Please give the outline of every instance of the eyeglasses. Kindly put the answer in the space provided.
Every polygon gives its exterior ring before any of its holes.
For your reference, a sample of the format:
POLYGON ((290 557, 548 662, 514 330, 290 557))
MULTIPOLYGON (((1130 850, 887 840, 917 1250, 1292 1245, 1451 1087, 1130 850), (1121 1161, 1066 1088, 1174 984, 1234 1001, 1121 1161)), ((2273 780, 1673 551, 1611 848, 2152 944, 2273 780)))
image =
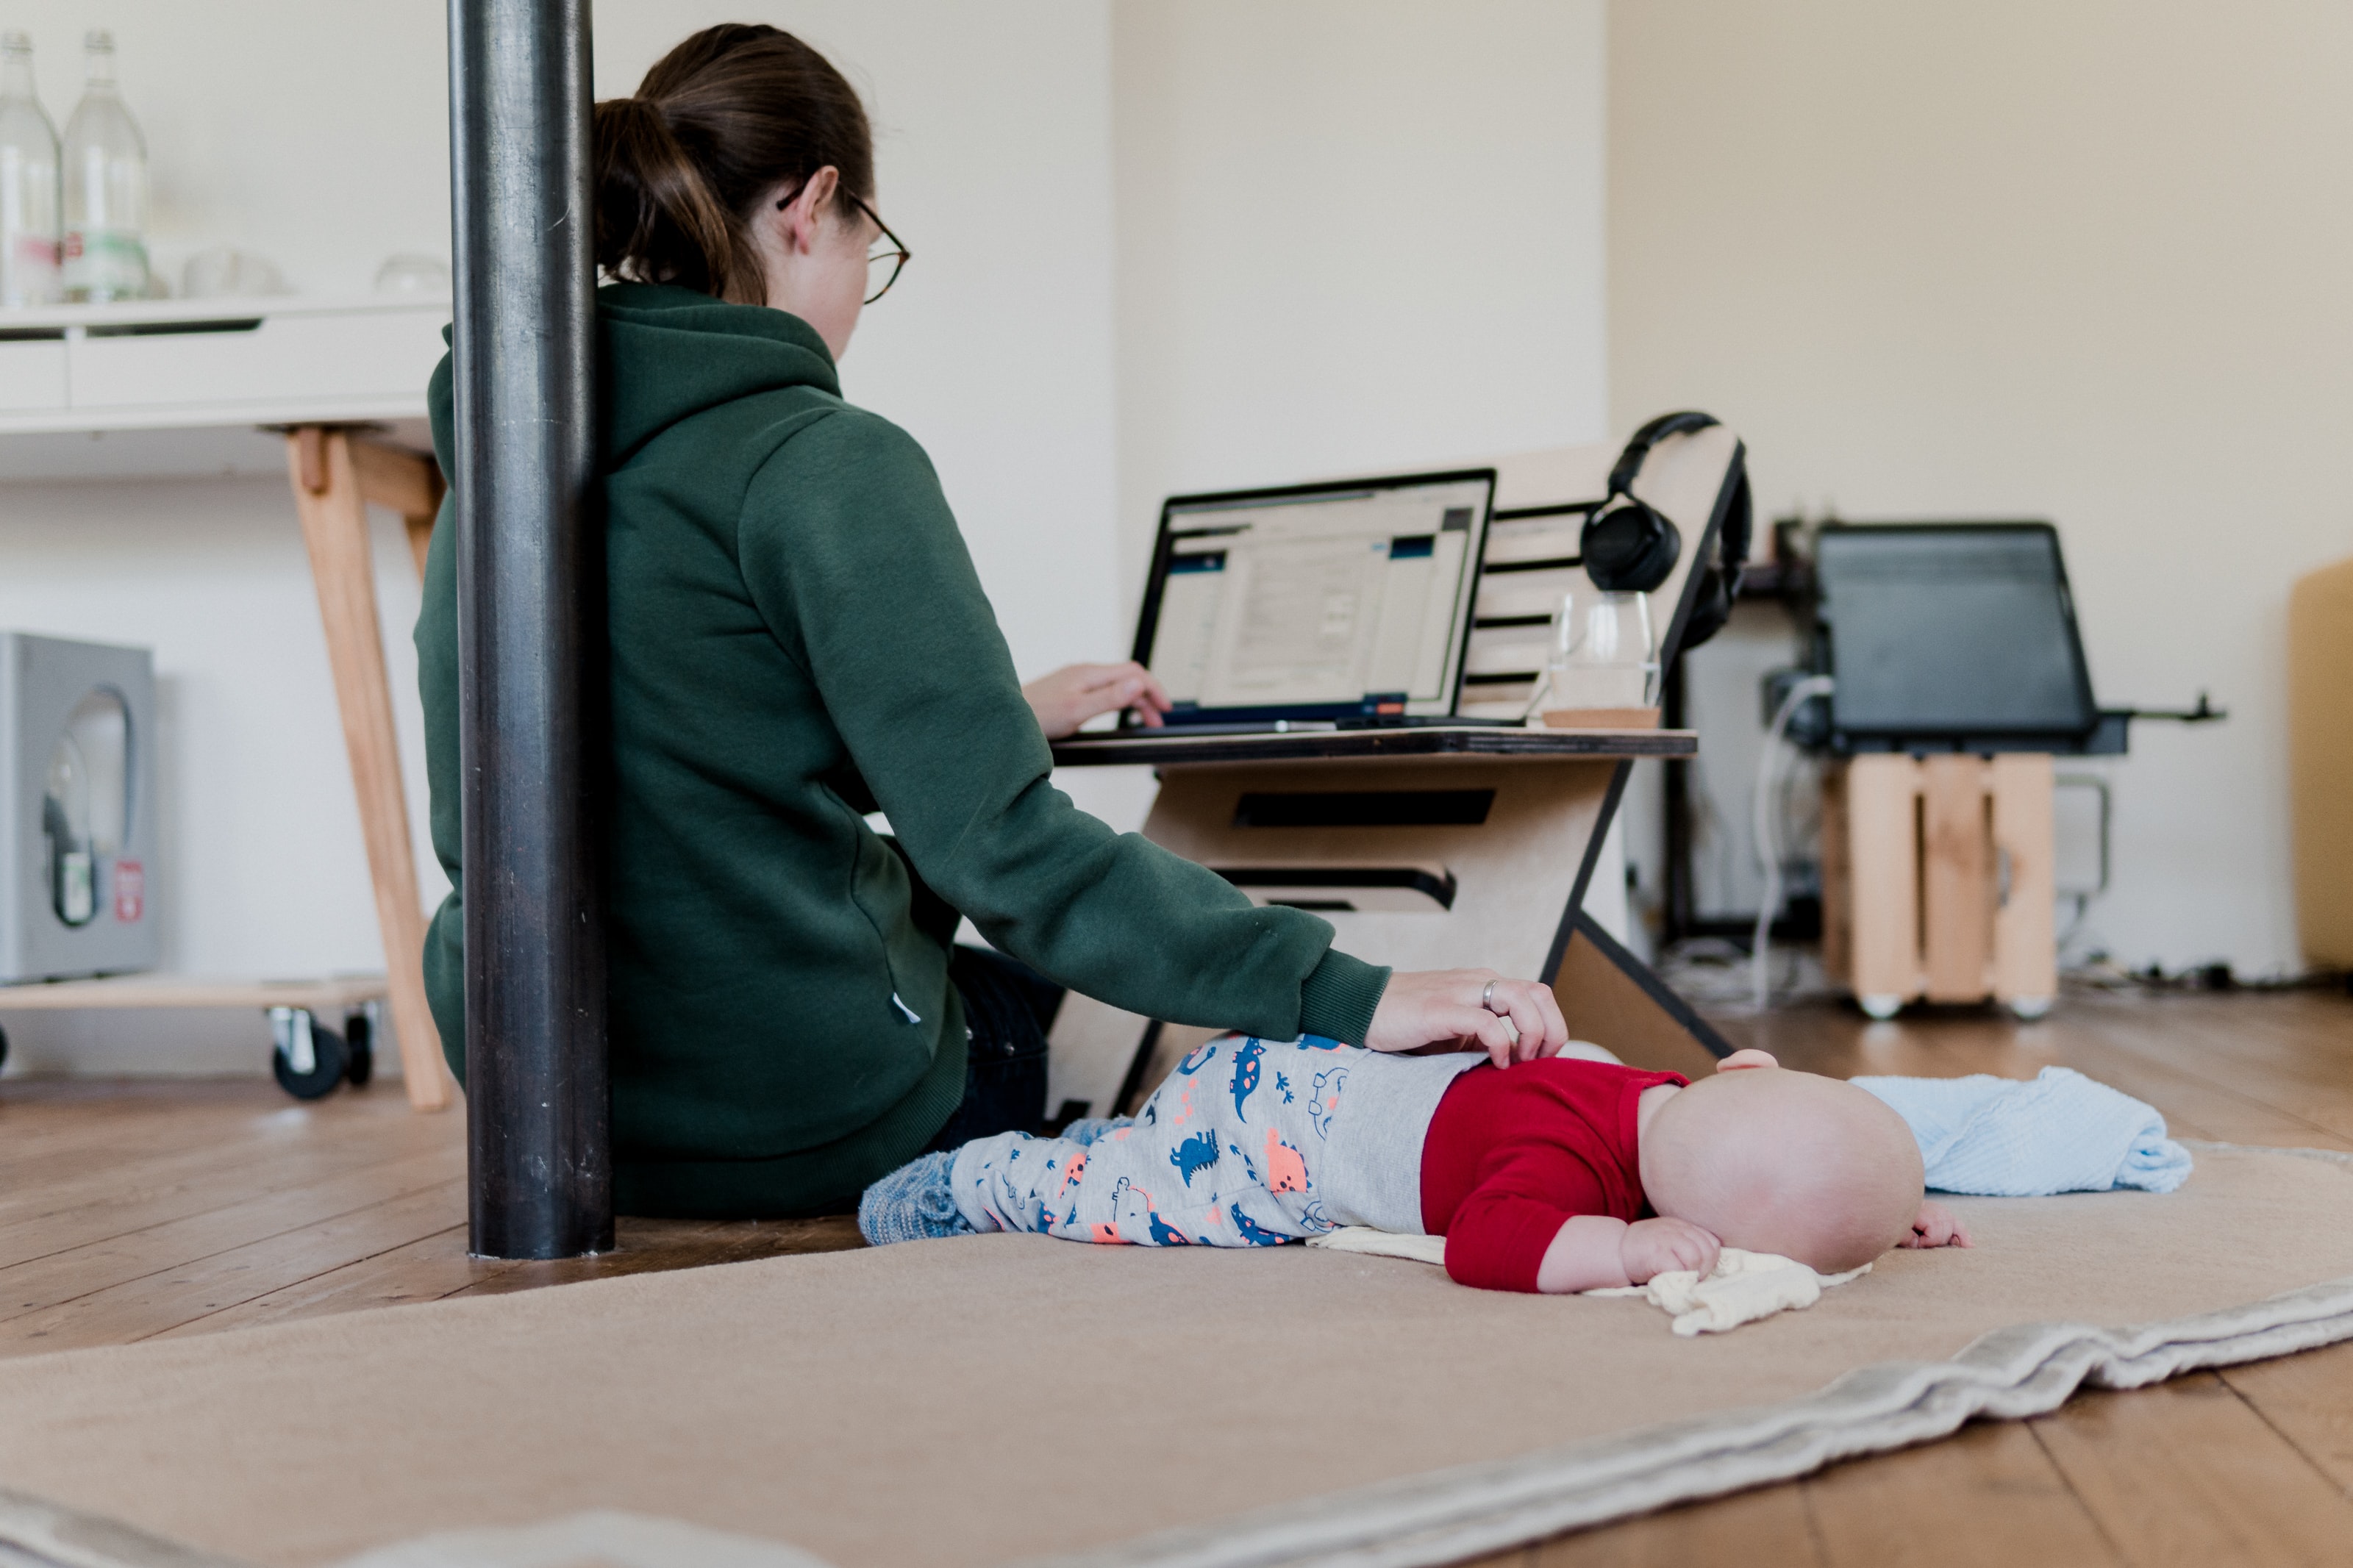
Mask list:
MULTIPOLYGON (((867 257, 870 291, 861 302, 871 304, 880 300, 893 285, 912 253, 865 200, 851 195, 849 199, 881 231, 883 237, 867 257)), ((784 211, 797 198, 805 185, 776 203, 776 210, 784 211)))

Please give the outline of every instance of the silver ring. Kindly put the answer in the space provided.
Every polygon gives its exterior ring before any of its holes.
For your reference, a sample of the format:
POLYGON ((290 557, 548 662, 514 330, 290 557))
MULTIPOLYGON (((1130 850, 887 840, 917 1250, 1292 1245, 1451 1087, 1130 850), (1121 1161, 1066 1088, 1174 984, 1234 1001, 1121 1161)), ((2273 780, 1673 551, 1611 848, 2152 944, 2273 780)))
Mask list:
POLYGON ((1496 982, 1491 981, 1486 984, 1482 994, 1481 1007, 1492 1014, 1496 1012, 1493 1004, 1493 994, 1496 982))

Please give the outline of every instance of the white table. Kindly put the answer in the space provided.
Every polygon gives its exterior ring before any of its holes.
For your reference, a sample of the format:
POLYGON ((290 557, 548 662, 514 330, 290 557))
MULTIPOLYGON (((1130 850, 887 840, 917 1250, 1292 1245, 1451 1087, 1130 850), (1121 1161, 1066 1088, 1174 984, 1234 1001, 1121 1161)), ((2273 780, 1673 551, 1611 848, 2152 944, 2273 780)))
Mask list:
MULTIPOLYGON (((403 516, 420 572, 443 484, 424 443, 425 391, 451 312, 447 298, 372 297, 133 302, 0 314, 0 480, 250 471, 274 450, 289 475, 313 572, 385 946, 387 992, 409 1100, 420 1110, 447 1106, 452 1089, 422 985, 421 959, 426 920, 417 889, 367 531, 366 505, 382 504, 403 516)), ((0 990, 0 1011, 26 1007, 309 1005, 283 1001, 284 986, 163 976, 153 980, 0 990)), ((294 988, 324 1006, 353 989, 343 983, 294 988)))

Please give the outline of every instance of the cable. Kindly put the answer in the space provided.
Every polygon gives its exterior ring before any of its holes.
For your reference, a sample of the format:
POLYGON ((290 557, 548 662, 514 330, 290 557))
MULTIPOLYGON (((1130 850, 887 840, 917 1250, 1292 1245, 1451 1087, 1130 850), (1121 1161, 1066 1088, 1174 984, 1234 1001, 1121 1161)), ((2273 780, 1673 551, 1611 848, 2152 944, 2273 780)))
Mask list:
POLYGON ((1768 963, 1769 931, 1782 897, 1781 863, 1772 823, 1773 773, 1782 740, 1798 709, 1807 700, 1831 693, 1835 683, 1830 675, 1814 675, 1797 681, 1785 695, 1774 715, 1761 750, 1752 808, 1752 832, 1758 868, 1765 879, 1765 891, 1752 945, 1751 1000, 1754 1012, 1763 1013, 1768 1005, 1770 986, 1768 963))

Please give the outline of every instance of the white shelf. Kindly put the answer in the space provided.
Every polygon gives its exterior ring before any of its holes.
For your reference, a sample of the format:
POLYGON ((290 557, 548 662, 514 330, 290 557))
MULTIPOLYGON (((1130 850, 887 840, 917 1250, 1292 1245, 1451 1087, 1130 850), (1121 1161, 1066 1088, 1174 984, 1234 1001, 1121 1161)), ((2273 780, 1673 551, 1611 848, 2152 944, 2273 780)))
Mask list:
POLYGON ((360 296, 183 301, 166 300, 0 311, 0 481, 282 471, 282 447, 257 427, 293 423, 374 423, 390 426, 395 438, 421 446, 427 383, 444 349, 441 331, 451 317, 447 297, 360 296))
POLYGON ((0 985, 0 1013, 109 1009, 267 1008, 284 1005, 324 1013, 350 1009, 388 996, 387 983, 382 975, 356 975, 311 980, 223 979, 160 973, 94 979, 0 985))

